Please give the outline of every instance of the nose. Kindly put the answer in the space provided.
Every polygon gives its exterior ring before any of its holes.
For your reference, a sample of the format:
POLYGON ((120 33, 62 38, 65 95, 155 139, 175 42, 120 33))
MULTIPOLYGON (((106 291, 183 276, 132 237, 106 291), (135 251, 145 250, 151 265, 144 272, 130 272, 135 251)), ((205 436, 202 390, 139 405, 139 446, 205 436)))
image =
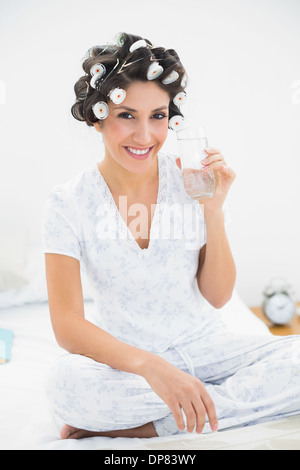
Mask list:
POLYGON ((145 146, 151 143, 151 131, 149 122, 145 120, 142 120, 137 123, 134 134, 134 141, 135 143, 140 145, 141 146, 145 146))

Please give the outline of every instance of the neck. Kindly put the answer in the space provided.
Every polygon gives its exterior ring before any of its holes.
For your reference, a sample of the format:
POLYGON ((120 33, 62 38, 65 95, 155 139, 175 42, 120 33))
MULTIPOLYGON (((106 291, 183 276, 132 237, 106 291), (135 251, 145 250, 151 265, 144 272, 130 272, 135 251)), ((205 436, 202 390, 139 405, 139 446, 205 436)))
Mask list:
POLYGON ((154 158, 149 167, 144 173, 138 174, 130 172, 120 165, 112 158, 105 156, 103 160, 98 163, 98 168, 111 191, 120 195, 134 196, 141 193, 147 185, 151 184, 158 179, 158 157, 154 158))

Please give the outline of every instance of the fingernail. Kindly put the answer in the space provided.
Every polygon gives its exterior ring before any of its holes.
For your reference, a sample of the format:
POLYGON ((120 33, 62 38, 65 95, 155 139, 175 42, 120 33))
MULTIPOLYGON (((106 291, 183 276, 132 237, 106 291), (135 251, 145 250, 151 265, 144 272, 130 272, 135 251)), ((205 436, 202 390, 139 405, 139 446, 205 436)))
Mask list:
POLYGON ((218 424, 213 424, 211 427, 211 429, 215 432, 219 431, 218 430, 218 424))

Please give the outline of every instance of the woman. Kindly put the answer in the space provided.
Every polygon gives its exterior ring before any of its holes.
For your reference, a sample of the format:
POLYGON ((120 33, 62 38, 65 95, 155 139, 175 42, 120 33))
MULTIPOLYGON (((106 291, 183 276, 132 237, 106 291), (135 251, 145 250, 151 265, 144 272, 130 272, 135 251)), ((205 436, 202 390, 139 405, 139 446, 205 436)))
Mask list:
POLYGON ((199 433, 300 412, 299 338, 233 336, 220 321, 218 311, 231 297, 235 282, 236 272, 225 229, 223 205, 236 174, 226 166, 220 150, 207 148, 202 172, 214 170, 217 184, 214 195, 202 205, 188 197, 184 189, 179 162, 160 152, 170 128, 177 129, 183 118, 179 106, 185 98, 186 75, 176 51, 153 46, 149 41, 126 33, 119 35, 117 44, 91 48, 83 64, 85 75, 75 84, 76 102, 72 108, 72 115, 102 134, 105 150, 104 160, 88 168, 68 183, 56 186, 51 192, 45 206, 43 232, 50 314, 57 341, 67 352, 55 365, 48 382, 48 393, 54 414, 62 423, 61 438, 79 438, 95 435, 134 437, 148 437, 168 435, 186 431, 199 433), (87 272, 98 313, 91 319, 84 310, 80 273, 81 267, 87 272))

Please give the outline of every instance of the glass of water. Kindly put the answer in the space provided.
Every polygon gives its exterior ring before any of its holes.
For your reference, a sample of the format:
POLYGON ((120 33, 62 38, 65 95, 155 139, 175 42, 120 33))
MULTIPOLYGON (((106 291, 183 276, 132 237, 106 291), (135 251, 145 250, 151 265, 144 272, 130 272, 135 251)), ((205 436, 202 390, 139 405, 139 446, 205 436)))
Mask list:
POLYGON ((177 131, 177 138, 184 184, 186 192, 191 198, 200 200, 212 197, 215 189, 215 180, 213 171, 207 172, 202 172, 203 165, 201 162, 207 155, 204 150, 209 147, 203 126, 198 126, 196 127, 190 127, 177 131))

